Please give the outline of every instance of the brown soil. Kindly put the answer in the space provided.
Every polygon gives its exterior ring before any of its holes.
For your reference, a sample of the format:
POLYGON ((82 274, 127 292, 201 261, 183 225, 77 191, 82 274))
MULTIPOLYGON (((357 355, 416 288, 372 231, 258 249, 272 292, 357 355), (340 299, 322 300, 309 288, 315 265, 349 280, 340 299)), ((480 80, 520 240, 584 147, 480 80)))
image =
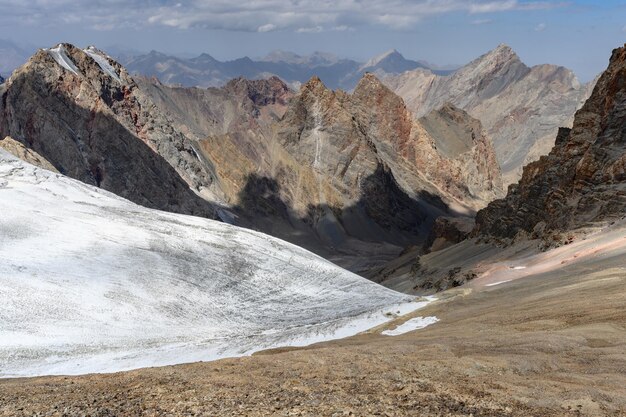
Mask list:
POLYGON ((377 329, 367 334, 301 349, 283 349, 265 352, 250 357, 142 370, 113 374, 0 380, 0 416, 40 415, 69 416, 218 416, 239 415, 314 416, 371 415, 394 416, 626 416, 626 270, 622 268, 624 257, 615 257, 576 265, 555 271, 477 290, 462 288, 442 293, 441 300, 415 314, 423 316, 436 315, 441 321, 425 329, 394 337, 382 336, 377 329))

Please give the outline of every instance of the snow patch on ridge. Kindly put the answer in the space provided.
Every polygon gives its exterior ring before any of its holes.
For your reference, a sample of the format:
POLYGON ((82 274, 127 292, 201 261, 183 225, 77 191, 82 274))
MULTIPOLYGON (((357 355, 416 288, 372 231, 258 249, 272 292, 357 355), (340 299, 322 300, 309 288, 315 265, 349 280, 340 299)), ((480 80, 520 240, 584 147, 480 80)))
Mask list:
POLYGON ((25 163, 0 150, 0 317, 0 377, 107 372, 247 355, 259 350, 284 346, 298 346, 353 335, 424 306, 431 301, 415 302, 416 298, 390 290, 340 268, 318 256, 299 247, 257 232, 206 219, 151 210, 137 205, 105 191, 25 163))
POLYGON ((417 317, 409 320, 393 329, 383 331, 381 334, 391 336, 395 336, 403 334, 415 330, 422 329, 439 321, 438 317, 432 316, 426 317, 417 317))
POLYGON ((500 281, 488 284, 485 286, 488 287, 495 286, 512 281, 513 280, 503 280, 505 281, 500 281))
POLYGON ((89 56, 97 63, 104 73, 108 75, 120 83, 122 82, 114 67, 108 61, 109 57, 94 47, 90 46, 83 50, 89 56))
POLYGON ((59 65, 71 72, 77 75, 79 74, 79 70, 74 63, 69 57, 63 45, 59 43, 56 47, 48 49, 44 49, 59 65))

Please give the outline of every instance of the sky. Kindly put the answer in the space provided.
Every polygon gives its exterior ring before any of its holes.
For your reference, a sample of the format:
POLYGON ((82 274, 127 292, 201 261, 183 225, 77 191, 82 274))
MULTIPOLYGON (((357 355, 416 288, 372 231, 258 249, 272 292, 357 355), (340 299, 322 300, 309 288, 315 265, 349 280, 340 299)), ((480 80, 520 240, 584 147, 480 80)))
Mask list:
POLYGON ((409 59, 424 60, 438 65, 464 64, 502 43, 510 45, 527 65, 548 63, 566 66, 574 71, 582 81, 588 81, 605 69, 612 49, 626 43, 626 0, 591 1, 587 0, 406 0, 251 0, 245 1, 217 0, 0 0, 0 37, 30 48, 50 46, 60 42, 68 42, 83 46, 93 44, 101 48, 145 52, 152 50, 181 55, 208 53, 221 61, 245 56, 260 57, 274 50, 288 50, 301 54, 322 51, 362 61, 394 47, 409 59))

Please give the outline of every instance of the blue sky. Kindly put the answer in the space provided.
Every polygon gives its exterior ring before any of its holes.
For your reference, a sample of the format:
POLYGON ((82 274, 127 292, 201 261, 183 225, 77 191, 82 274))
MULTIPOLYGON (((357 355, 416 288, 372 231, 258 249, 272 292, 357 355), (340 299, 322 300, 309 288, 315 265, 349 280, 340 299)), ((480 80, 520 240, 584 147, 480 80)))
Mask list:
POLYGON ((157 50, 169 53, 208 53, 219 59, 230 59, 243 56, 258 57, 278 48, 304 54, 317 51, 331 52, 342 56, 363 60, 394 47, 408 58, 423 59, 438 64, 463 64, 503 42, 510 45, 527 64, 552 63, 572 68, 583 81, 589 80, 605 68, 612 49, 626 42, 626 1, 493 0, 252 0, 241 2, 229 0, 0 0, 0 38, 39 47, 66 41, 81 45, 94 44, 101 47, 115 46, 142 51, 157 50))

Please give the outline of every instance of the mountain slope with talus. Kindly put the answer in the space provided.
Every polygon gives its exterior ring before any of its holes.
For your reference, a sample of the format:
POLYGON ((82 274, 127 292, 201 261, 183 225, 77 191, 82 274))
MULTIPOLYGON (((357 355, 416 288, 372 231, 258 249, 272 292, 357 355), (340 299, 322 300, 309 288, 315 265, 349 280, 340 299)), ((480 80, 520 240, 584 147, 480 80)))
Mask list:
POLYGON ((516 182, 521 176, 522 167, 550 151, 559 126, 571 126, 575 111, 582 105, 591 92, 594 82, 584 85, 579 82, 571 71, 563 67, 548 65, 526 66, 509 46, 501 45, 447 76, 441 76, 419 69, 394 76, 383 77, 383 82, 406 101, 408 106, 419 118, 449 101, 482 122, 488 134, 492 138, 502 172, 505 185, 516 182))

